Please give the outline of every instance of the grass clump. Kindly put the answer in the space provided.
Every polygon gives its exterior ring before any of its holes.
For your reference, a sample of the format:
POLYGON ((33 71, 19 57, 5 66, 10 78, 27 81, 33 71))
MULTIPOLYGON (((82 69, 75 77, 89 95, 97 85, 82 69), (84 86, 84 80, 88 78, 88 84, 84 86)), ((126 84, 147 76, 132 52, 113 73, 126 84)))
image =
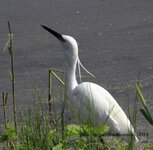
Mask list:
POLYGON ((96 127, 92 127, 89 125, 84 125, 82 126, 73 124, 69 124, 64 126, 64 131, 62 131, 62 127, 63 125, 59 123, 56 123, 56 127, 52 124, 50 123, 50 119, 49 115, 43 108, 43 104, 37 101, 34 101, 34 106, 28 107, 24 111, 20 113, 18 119, 19 119, 18 126, 18 132, 16 132, 16 131, 12 124, 7 124, 5 128, 4 134, 0 136, 0 141, 4 143, 4 145, 7 149, 20 150, 38 150, 36 149, 44 150, 59 149, 57 150, 68 149, 100 149, 106 145, 101 142, 100 136, 104 134, 108 131, 108 127, 106 126, 96 127))

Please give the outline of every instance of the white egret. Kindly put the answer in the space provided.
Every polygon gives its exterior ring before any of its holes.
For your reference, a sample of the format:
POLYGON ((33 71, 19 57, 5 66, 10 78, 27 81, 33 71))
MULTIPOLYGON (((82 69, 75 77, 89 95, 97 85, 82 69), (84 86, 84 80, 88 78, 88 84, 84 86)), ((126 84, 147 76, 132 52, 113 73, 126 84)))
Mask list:
POLYGON ((106 124, 107 123, 112 133, 127 134, 132 133, 135 137, 136 142, 138 142, 138 140, 134 132, 134 130, 129 120, 126 115, 122 109, 116 101, 107 90, 106 90, 102 87, 96 84, 89 82, 83 82, 79 84, 77 83, 76 76, 76 69, 77 63, 81 64, 80 63, 78 55, 78 45, 76 41, 73 37, 66 35, 62 35, 51 29, 43 25, 42 26, 43 28, 52 34, 61 42, 66 59, 66 80, 65 78, 66 91, 68 95, 72 101, 77 101, 78 97, 82 97, 83 101, 88 101, 98 114, 103 122, 107 120, 106 124))

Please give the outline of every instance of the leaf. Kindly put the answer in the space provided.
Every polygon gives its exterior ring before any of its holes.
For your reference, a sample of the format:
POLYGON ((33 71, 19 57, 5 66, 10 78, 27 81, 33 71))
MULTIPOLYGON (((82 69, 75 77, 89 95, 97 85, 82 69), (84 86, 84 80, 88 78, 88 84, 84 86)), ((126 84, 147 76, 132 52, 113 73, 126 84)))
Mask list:
POLYGON ((81 127, 79 125, 75 125, 71 124, 73 125, 67 125, 67 133, 66 131, 67 136, 79 136, 80 135, 81 127))
POLYGON ((146 101, 142 94, 142 93, 138 85, 139 84, 135 84, 135 88, 138 95, 139 96, 144 107, 147 107, 146 101))
POLYGON ((82 127, 83 129, 81 130, 83 130, 82 134, 84 134, 91 135, 91 134, 95 136, 99 136, 106 133, 107 131, 108 133, 109 127, 105 125, 98 126, 96 127, 92 127, 88 125, 86 125, 82 127))
POLYGON ((66 131, 67 136, 79 136, 80 134, 85 135, 91 135, 91 134, 95 136, 99 136, 108 132, 109 128, 108 126, 104 125, 99 126, 95 127, 93 127, 89 125, 83 125, 82 127, 79 125, 67 125, 67 133, 66 131))
POLYGON ((148 122, 152 125, 153 125, 153 120, 150 115, 150 114, 147 113, 144 109, 140 109, 141 112, 148 122))
POLYGON ((60 84, 64 86, 65 84, 59 76, 52 70, 51 69, 51 74, 58 80, 60 84))
POLYGON ((8 38, 8 41, 7 41, 5 46, 3 50, 3 52, 5 52, 9 44, 10 40, 8 38))
POLYGON ((12 139, 16 139, 17 137, 17 133, 13 126, 14 125, 8 124, 7 123, 5 130, 6 133, 8 137, 12 139))
POLYGON ((82 127, 78 125, 67 125, 67 133, 66 131, 67 136, 79 136, 80 134, 85 135, 91 135, 91 134, 95 136, 98 136, 106 133, 107 131, 108 133, 109 127, 105 125, 103 125, 95 127, 93 127, 89 125, 83 125, 82 127))
POLYGON ((54 150, 63 150, 62 146, 64 145, 61 143, 60 143, 58 144, 51 149, 54 150))
POLYGON ((93 134, 98 135, 106 134, 109 130, 109 127, 106 125, 100 125, 102 126, 94 127, 93 130, 93 134))
POLYGON ((50 139, 54 136, 54 135, 56 131, 57 130, 49 130, 47 135, 49 136, 47 136, 49 140, 50 139))

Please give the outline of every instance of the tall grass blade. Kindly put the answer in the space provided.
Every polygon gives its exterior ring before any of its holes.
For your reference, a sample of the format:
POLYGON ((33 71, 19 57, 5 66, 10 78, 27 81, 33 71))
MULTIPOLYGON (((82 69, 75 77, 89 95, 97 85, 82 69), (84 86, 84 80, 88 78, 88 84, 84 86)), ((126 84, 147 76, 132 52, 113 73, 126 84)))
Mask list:
POLYGON ((7 116, 6 109, 8 97, 8 93, 4 94, 6 93, 2 92, 2 105, 0 105, 2 108, 3 106, 3 114, 5 125, 6 128, 7 120, 7 116))
POLYGON ((135 87, 137 93, 143 105, 144 109, 140 109, 141 112, 148 122, 152 125, 153 125, 153 119, 150 112, 149 111, 146 101, 140 89, 138 84, 136 84, 135 87))
POLYGON ((141 112, 148 122, 152 125, 153 125, 153 121, 151 117, 144 109, 140 109, 141 112))
POLYGON ((8 97, 8 93, 4 94, 3 92, 3 110, 5 123, 5 128, 7 124, 7 119, 6 108, 8 97))
POLYGON ((138 95, 139 96, 144 107, 147 107, 146 101, 142 94, 142 93, 138 85, 139 84, 135 84, 135 88, 138 95))
POLYGON ((50 70, 49 70, 48 74, 49 72, 48 77, 48 98, 49 110, 50 115, 51 113, 51 100, 52 86, 52 80, 50 70))
POLYGON ((59 79, 61 78, 54 72, 56 71, 60 72, 62 71, 55 69, 57 70, 53 69, 49 69, 51 74, 57 79, 57 82, 58 80, 60 84, 64 86, 66 84, 61 80, 63 79, 59 79))

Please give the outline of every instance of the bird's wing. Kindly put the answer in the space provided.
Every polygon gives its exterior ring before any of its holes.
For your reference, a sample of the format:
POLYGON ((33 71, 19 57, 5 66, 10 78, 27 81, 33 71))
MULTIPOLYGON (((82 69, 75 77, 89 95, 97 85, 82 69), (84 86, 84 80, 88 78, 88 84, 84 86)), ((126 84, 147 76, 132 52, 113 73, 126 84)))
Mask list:
POLYGON ((74 89, 72 96, 72 100, 76 102, 79 102, 79 106, 80 108, 83 107, 84 109, 84 106, 90 103, 90 110, 91 108, 94 109, 96 113, 97 112, 100 117, 102 122, 105 123, 105 122, 116 132, 124 134, 129 132, 129 130, 131 130, 133 134, 134 131, 132 126, 131 125, 129 120, 126 115, 122 109, 116 101, 111 95, 108 91, 96 84, 88 82, 85 82, 80 84, 74 89), (80 99, 80 103, 79 101, 80 99))

